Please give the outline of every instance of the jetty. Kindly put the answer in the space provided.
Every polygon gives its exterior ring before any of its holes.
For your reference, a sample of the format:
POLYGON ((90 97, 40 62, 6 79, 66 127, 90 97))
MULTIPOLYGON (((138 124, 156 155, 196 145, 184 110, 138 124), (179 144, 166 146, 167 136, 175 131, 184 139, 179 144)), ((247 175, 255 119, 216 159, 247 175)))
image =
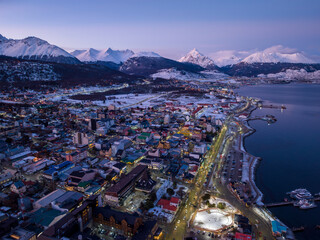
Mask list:
POLYGON ((292 230, 294 232, 304 231, 306 229, 302 226, 298 227, 293 227, 292 230))
POLYGON ((254 116, 247 119, 250 120, 260 120, 267 121, 269 123, 273 123, 277 121, 277 119, 272 115, 267 115, 265 116, 254 116))
MULTIPOLYGON (((297 201, 293 201, 294 200, 290 201, 285 201, 281 202, 269 203, 265 204, 265 207, 269 208, 274 207, 286 206, 291 205, 295 205, 293 204, 297 201)), ((320 201, 320 197, 318 197, 310 199, 312 201, 320 201)))
POLYGON ((260 107, 264 108, 268 108, 281 109, 285 109, 287 108, 283 105, 279 106, 278 105, 274 105, 270 104, 271 105, 261 105, 260 107))

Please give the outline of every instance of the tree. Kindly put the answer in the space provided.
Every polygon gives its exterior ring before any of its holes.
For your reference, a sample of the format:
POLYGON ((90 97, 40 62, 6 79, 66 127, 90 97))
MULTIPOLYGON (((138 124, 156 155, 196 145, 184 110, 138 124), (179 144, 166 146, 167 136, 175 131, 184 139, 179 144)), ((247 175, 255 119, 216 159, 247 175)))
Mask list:
POLYGON ((155 192, 152 192, 150 195, 150 200, 152 200, 154 202, 157 198, 157 196, 155 192))
POLYGON ((98 150, 97 148, 93 147, 88 149, 88 153, 92 155, 96 155, 96 154, 98 150))
POLYGON ((173 188, 176 189, 177 187, 177 182, 174 181, 173 184, 173 188))
POLYGON ((206 194, 202 196, 203 201, 206 201, 210 199, 210 194, 206 193, 206 194))
POLYGON ((106 176, 106 181, 110 182, 112 178, 112 176, 110 174, 106 176))
POLYGON ((193 142, 189 142, 188 149, 189 152, 193 152, 193 151, 195 144, 193 142))
POLYGON ((182 199, 184 192, 183 191, 183 187, 180 187, 177 193, 182 199))
POLYGON ((30 141, 30 139, 28 135, 23 134, 22 137, 22 139, 21 139, 23 143, 29 143, 30 141))
POLYGON ((225 203, 219 202, 217 206, 219 209, 225 209, 226 205, 225 203))
POLYGON ((148 199, 145 204, 144 207, 147 211, 148 210, 154 207, 153 201, 152 201, 149 199, 148 199))
POLYGON ((208 206, 210 208, 215 208, 216 206, 214 203, 212 204, 209 203, 208 206))
POLYGON ((12 138, 8 137, 7 137, 5 141, 7 142, 5 143, 12 144, 13 140, 12 138))
POLYGON ((174 193, 174 190, 172 188, 169 188, 168 187, 167 192, 171 197, 174 193))

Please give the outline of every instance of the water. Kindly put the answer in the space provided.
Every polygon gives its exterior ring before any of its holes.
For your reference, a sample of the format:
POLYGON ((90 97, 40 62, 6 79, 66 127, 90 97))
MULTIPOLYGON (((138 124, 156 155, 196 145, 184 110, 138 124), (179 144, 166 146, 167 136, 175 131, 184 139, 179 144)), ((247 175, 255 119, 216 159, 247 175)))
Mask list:
MULTIPOLYGON (((259 109, 253 112, 253 116, 259 116, 269 114, 274 115, 277 119, 276 123, 269 125, 264 121, 249 121, 250 126, 257 130, 254 134, 245 139, 245 145, 248 152, 263 159, 257 170, 256 179, 257 186, 260 188, 264 195, 264 202, 278 202, 287 197, 286 192, 299 188, 306 188, 312 193, 320 193, 320 85, 287 84, 285 85, 267 85, 244 87, 238 90, 241 95, 257 97, 276 105, 284 104, 287 108, 282 113, 280 109, 259 109)), ((320 202, 317 202, 318 207, 313 209, 304 210, 291 206, 272 208, 269 209, 281 220, 290 227, 297 227, 304 226, 307 230, 296 234, 297 239, 320 239, 320 230, 316 230, 315 226, 320 224, 320 202)))

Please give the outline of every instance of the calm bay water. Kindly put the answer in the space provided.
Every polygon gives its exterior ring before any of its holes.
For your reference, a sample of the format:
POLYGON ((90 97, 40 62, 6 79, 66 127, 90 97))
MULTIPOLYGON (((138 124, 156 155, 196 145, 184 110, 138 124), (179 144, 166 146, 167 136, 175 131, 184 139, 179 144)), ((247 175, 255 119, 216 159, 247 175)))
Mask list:
MULTIPOLYGON (((288 108, 282 112, 278 109, 259 109, 253 112, 253 116, 259 116, 269 114, 274 115, 277 119, 276 123, 269 125, 264 121, 250 121, 250 126, 257 130, 254 134, 245 139, 245 145, 248 152, 263 159, 258 168, 256 174, 256 183, 263 193, 265 203, 282 201, 287 195, 285 193, 298 188, 307 188, 312 194, 320 192, 320 85, 288 84, 284 85, 266 85, 243 87, 237 91, 240 95, 257 97, 275 105, 279 105, 283 104, 288 108)), ((313 209, 303 210, 292 206, 279 207, 270 209, 277 217, 290 227, 297 227, 304 226, 307 230, 296 234, 297 239, 320 239, 320 230, 316 230, 315 226, 320 224, 320 202, 317 202, 318 207, 313 209)))

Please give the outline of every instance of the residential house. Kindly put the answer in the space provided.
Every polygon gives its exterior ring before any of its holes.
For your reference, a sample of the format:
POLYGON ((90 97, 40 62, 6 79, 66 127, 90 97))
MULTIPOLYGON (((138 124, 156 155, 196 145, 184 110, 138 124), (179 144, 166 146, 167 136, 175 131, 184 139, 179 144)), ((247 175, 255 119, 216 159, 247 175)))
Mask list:
POLYGON ((88 154, 87 156, 87 149, 80 149, 72 153, 68 154, 66 154, 66 160, 74 163, 78 163, 84 159, 87 158, 88 154))
POLYGON ((67 182, 69 186, 78 186, 79 183, 88 181, 93 180, 94 180, 97 172, 91 169, 89 170, 83 170, 75 171, 70 174, 67 182))
POLYGON ((11 185, 10 190, 13 192, 19 194, 26 192, 26 187, 24 183, 20 180, 15 182, 11 185))
POLYGON ((180 203, 180 199, 172 196, 170 200, 166 199, 163 199, 163 198, 158 201, 157 206, 159 206, 164 210, 162 211, 170 213, 174 215, 178 208, 180 203))

